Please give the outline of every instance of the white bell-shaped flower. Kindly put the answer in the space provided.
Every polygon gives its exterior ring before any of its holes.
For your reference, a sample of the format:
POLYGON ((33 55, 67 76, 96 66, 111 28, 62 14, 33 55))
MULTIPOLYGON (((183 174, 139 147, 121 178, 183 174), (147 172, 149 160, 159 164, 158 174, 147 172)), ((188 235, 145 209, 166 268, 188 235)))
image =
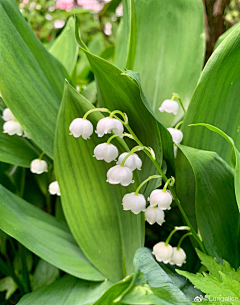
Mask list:
POLYGON ((167 128, 167 129, 170 133, 172 136, 173 142, 176 144, 180 144, 183 138, 183 134, 180 130, 173 128, 167 128))
POLYGON ((85 140, 89 139, 93 132, 93 126, 91 122, 89 120, 80 118, 75 118, 71 123, 69 127, 70 133, 70 135, 72 135, 76 138, 80 137, 81 135, 85 140))
POLYGON ((123 125, 118 119, 107 117, 105 117, 99 121, 96 128, 96 132, 98 135, 98 137, 103 137, 105 133, 106 134, 111 133, 111 131, 118 135, 118 136, 122 138, 124 129, 123 125))
POLYGON ((173 254, 173 250, 172 246, 168 244, 166 247, 165 242, 158 242, 153 248, 153 252, 152 252, 155 256, 157 261, 162 262, 166 264, 169 263, 171 259, 173 254))
POLYGON ((181 267, 185 262, 186 264, 186 255, 185 251, 181 248, 177 249, 177 247, 174 247, 173 250, 173 254, 171 259, 170 262, 171 265, 178 265, 176 266, 181 267))
POLYGON ((34 159, 31 163, 30 165, 30 169, 32 173, 41 174, 48 171, 47 168, 47 162, 43 160, 38 159, 34 159))
POLYGON ((166 101, 165 99, 159 109, 160 112, 174 113, 172 114, 177 115, 179 109, 179 105, 178 102, 168 99, 166 101))
POLYGON ((19 122, 15 121, 8 121, 3 124, 3 133, 8 133, 6 134, 12 135, 10 136, 17 134, 15 135, 21 136, 23 134, 23 130, 19 122))
POLYGON ((171 193, 167 190, 164 192, 163 190, 157 189, 153 191, 152 192, 148 200, 150 201, 150 206, 154 207, 154 206, 158 205, 159 208, 163 210, 170 209, 170 206, 172 202, 172 198, 171 193))
POLYGON ((146 205, 146 201, 145 197, 141 194, 139 194, 135 195, 135 192, 131 192, 133 193, 129 193, 124 196, 122 201, 123 209, 126 210, 131 210, 134 214, 138 214, 142 211, 145 211, 146 205))
MULTIPOLYGON (((136 169, 141 170, 142 162, 138 155, 135 153, 134 153, 128 157, 124 163, 124 166, 129 167, 133 172, 136 169)), ((121 164, 123 160, 128 154, 127 152, 123 153, 119 156, 117 163, 119 165, 121 164)))
POLYGON ((118 155, 118 151, 117 147, 112 144, 103 143, 98 145, 97 145, 94 150, 94 158, 95 156, 97 160, 103 160, 109 163, 116 159, 118 155))
POLYGON ((59 185, 57 181, 55 181, 53 182, 49 185, 49 189, 48 189, 50 194, 55 195, 61 196, 60 191, 59 185))
POLYGON ((4 121, 11 121, 15 120, 15 118, 13 114, 9 108, 5 108, 7 109, 4 109, 2 117, 4 121))
POLYGON ((107 182, 109 182, 111 184, 120 184, 123 186, 128 186, 129 184, 135 182, 131 179, 133 178, 133 174, 131 170, 127 167, 116 165, 108 170, 107 175, 107 182))
POLYGON ((145 220, 151 225, 155 223, 159 223, 157 224, 161 225, 165 222, 164 217, 165 216, 163 210, 156 206, 155 207, 149 206, 148 206, 145 212, 145 220))

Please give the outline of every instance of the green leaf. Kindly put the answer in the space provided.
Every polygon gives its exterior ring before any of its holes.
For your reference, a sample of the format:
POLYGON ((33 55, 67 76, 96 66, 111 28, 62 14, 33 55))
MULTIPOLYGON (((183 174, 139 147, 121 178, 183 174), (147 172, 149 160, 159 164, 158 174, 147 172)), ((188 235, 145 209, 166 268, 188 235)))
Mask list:
POLYGON ((47 287, 41 289, 37 291, 26 295, 19 301, 18 305, 51 305, 55 304, 60 305, 90 305, 100 297, 111 284, 109 281, 105 281, 102 283, 96 283, 80 280, 76 278, 69 276, 65 276, 47 287))
POLYGON ((238 268, 238 270, 233 269, 227 261, 223 260, 223 264, 217 262, 216 258, 214 258, 208 255, 203 253, 197 249, 196 248, 198 256, 201 260, 202 263, 214 277, 218 278, 218 280, 221 280, 221 277, 220 272, 225 274, 231 278, 239 282, 240 282, 240 268, 238 268))
POLYGON ((0 0, 0 25, 1 29, 0 36, 0 91, 4 101, 12 111, 17 119, 37 145, 51 157, 53 156, 53 147, 54 133, 58 109, 63 89, 64 77, 63 67, 53 56, 49 54, 31 30, 21 14, 14 0, 0 0))
POLYGON ((211 275, 205 273, 201 274, 199 273, 195 275, 185 271, 177 270, 178 273, 188 278, 196 287, 208 295, 206 297, 210 300, 224 302, 224 304, 237 304, 240 298, 240 283, 232 279, 223 273, 220 272, 221 280, 219 280, 211 275))
POLYGON ((37 158, 39 157, 39 153, 33 145, 26 139, 22 137, 16 135, 12 136, 3 133, 3 129, 2 127, 3 121, 0 117, 0 161, 2 162, 11 164, 23 167, 29 168, 32 160, 37 158))
POLYGON ((52 216, 44 212, 8 191, 7 189, 0 185, 0 228, 5 232, 16 239, 27 248, 48 262, 70 274, 85 279, 95 281, 100 281, 105 278, 98 270, 93 267, 83 254, 77 245, 68 228, 65 224, 57 220, 52 216))
POLYGON ((217 48, 224 39, 238 27, 240 23, 238 22, 232 26, 225 32, 219 37, 214 47, 214 51, 217 48))
MULTIPOLYGON (((135 62, 133 69, 139 73, 141 78, 144 91, 155 112, 164 124, 168 126, 175 124, 184 115, 181 109, 178 115, 174 116, 173 114, 161 113, 157 111, 164 99, 171 98, 172 92, 177 92, 181 97, 185 106, 188 105, 201 72, 205 53, 205 43, 203 9, 202 1, 198 0, 191 1, 187 0, 174 0, 170 1, 160 0, 135 0, 137 37, 135 62)), ((116 56, 115 63, 122 68, 126 68, 126 56, 128 48, 129 27, 129 23, 128 19, 123 17, 123 27, 117 40, 116 47, 116 56)), ((123 14, 128 15, 127 6, 125 5, 123 14)))
POLYGON ((18 287, 17 285, 12 278, 13 277, 7 276, 9 277, 6 277, 0 280, 0 290, 1 292, 6 291, 5 299, 8 300, 17 289, 18 287))
MULTIPOLYGON (((199 150, 181 145, 179 145, 179 150, 184 154, 192 168, 195 179, 195 209, 197 224, 205 246, 209 254, 215 257, 219 260, 225 259, 234 267, 238 266, 238 238, 239 216, 236 200, 234 193, 234 174, 232 169, 214 152, 199 150), (222 224, 229 224, 226 226, 222 224)), ((185 187, 191 190, 192 184, 190 179, 185 187)), ((188 202, 182 202, 183 206, 190 204, 188 202)))
MULTIPOLYGON (((170 134, 162 127, 165 131, 162 135, 159 129, 159 125, 154 116, 150 104, 142 99, 143 93, 139 86, 139 84, 125 73, 109 62, 89 52, 85 45, 79 37, 77 19, 76 22, 76 38, 81 49, 86 54, 96 78, 98 93, 98 101, 100 105, 109 109, 112 111, 116 109, 126 113, 129 118, 129 123, 136 135, 144 145, 152 147, 156 154, 156 158, 160 165, 162 162, 162 139, 166 136, 168 140, 170 138, 170 134)), ((141 172, 139 173, 141 180, 143 180, 156 173, 156 169, 149 158, 143 153, 139 153, 143 162, 143 166, 141 172)), ((153 189, 154 182, 150 182, 146 194, 153 189)), ((129 146, 133 146, 133 141, 128 142, 129 146)), ((173 150, 171 145, 171 154, 173 157, 173 150)))
POLYGON ((41 259, 38 263, 38 264, 34 272, 31 282, 32 291, 36 291, 45 286, 47 286, 51 284, 57 279, 59 275, 59 271, 56 267, 41 259))
MULTIPOLYGON (((93 156, 94 147, 98 144, 104 142, 103 138, 99 139, 96 135, 92 135, 90 140, 77 139, 69 135, 69 125, 76 116, 81 117, 90 109, 95 108, 90 103, 67 83, 66 84, 62 104, 60 110, 56 135, 55 156, 54 155, 56 176, 60 186, 62 203, 65 216, 72 232, 81 249, 90 261, 109 279, 114 282, 119 280, 133 271, 133 257, 136 250, 143 245, 144 234, 143 219, 142 215, 135 215, 129 211, 123 211, 121 202, 124 195, 135 190, 134 186, 124 187, 117 185, 111 185, 106 182, 106 176, 107 170, 114 164, 108 164, 103 161, 97 161, 93 156)), ((88 117, 95 127, 97 123, 103 116, 99 113, 95 112, 88 117)), ((128 149, 123 140, 120 141, 116 140, 114 144, 118 147, 121 152, 126 151, 128 149)))
POLYGON ((170 278, 163 270, 154 259, 149 249, 145 248, 141 248, 137 250, 134 259, 134 263, 137 268, 143 273, 149 286, 154 294, 162 300, 162 303, 153 303, 156 304, 189 304, 189 302, 181 290, 175 286, 174 282, 170 278))
POLYGON ((77 61, 78 53, 78 46, 75 37, 75 24, 74 17, 70 17, 64 29, 49 50, 50 53, 60 61, 65 68, 69 75, 71 76, 75 67, 77 61))
POLYGON ((127 290, 132 281, 132 275, 127 277, 115 284, 110 287, 104 294, 101 298, 96 301, 93 305, 111 304, 111 305, 116 303, 118 299, 119 296, 127 290))
POLYGON ((187 126, 190 124, 203 123, 210 124, 218 128, 232 138, 235 143, 236 148, 240 150, 239 122, 240 114, 240 109, 235 105, 239 97, 240 75, 240 23, 224 40, 215 51, 209 60, 205 67, 195 91, 181 129, 184 135, 183 140, 183 144, 195 148, 214 151, 229 164, 231 164, 231 157, 232 147, 219 135, 213 136, 211 132, 205 128, 194 128, 187 126))

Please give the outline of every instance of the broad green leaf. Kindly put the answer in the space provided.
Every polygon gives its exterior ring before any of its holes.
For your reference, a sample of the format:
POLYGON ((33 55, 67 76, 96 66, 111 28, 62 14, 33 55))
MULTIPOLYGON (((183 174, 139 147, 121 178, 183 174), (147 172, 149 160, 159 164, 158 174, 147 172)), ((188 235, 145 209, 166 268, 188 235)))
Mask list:
POLYGON ((48 262, 70 274, 80 278, 95 281, 101 281, 105 278, 98 270, 93 267, 83 254, 79 247, 78 247, 67 226, 63 223, 20 198, 10 192, 2 186, 0 184, 0 228, 5 232, 16 239, 27 248, 48 262))
MULTIPOLYGON (((225 259, 234 267, 239 266, 238 257, 238 238, 239 216, 236 200, 234 193, 234 171, 214 152, 204 151, 181 145, 179 145, 179 152, 184 154, 192 168, 195 180, 195 197, 193 200, 193 205, 195 200, 195 209, 197 224, 204 244, 209 254, 215 257, 219 260, 225 259)), ((189 188, 194 187, 190 179, 185 188, 189 188)), ((191 203, 182 201, 183 207, 191 203)))
POLYGON ((32 291, 35 291, 40 289, 45 286, 47 286, 53 283, 59 276, 59 271, 56 267, 41 259, 38 263, 34 272, 33 276, 31 280, 31 285, 32 291))
MULTIPOLYGON (((174 0, 170 1, 160 0, 135 0, 137 37, 136 41, 136 55, 133 70, 139 72, 142 82, 143 89, 155 112, 164 124, 168 126, 175 124, 184 115, 181 109, 178 115, 174 116, 173 114, 161 113, 157 111, 164 99, 171 98, 172 92, 178 92, 187 108, 202 69, 205 51, 205 40, 204 29, 203 6, 201 0, 174 0)), ((126 68, 126 56, 128 48, 129 23, 126 17, 123 20, 123 27, 119 34, 116 45, 116 56, 115 63, 122 68, 126 68)), ((128 13, 126 4, 124 7, 124 14, 128 13)))
POLYGON ((105 281, 102 283, 97 283, 86 281, 80 280, 71 276, 65 276, 47 287, 41 289, 37 291, 26 295, 19 301, 18 305, 51 305, 55 304, 60 305, 90 305, 100 297, 111 285, 110 281, 105 281))
POLYGON ((31 30, 20 13, 14 0, 0 0, 0 63, 1 67, 0 72, 0 91, 4 101, 14 114, 17 119, 37 145, 51 157, 53 156, 53 147, 54 133, 58 109, 62 93, 64 81, 64 77, 63 68, 60 63, 49 54, 31 30))
POLYGON ((75 37, 75 22, 73 17, 70 17, 64 29, 49 50, 50 53, 60 61, 65 68, 69 75, 71 76, 75 67, 77 61, 78 53, 78 46, 75 37))
POLYGON ((141 248, 137 250, 134 259, 134 264, 144 275, 148 284, 152 290, 153 294, 160 298, 163 303, 152 303, 155 304, 189 304, 188 300, 180 289, 176 287, 174 283, 167 274, 163 270, 154 259, 149 249, 145 248, 141 248))
POLYGON ((182 144, 200 149, 215 151, 229 164, 231 163, 231 155, 232 147, 219 135, 213 135, 210 131, 205 128, 195 128, 187 126, 190 124, 203 123, 210 124, 218 128, 232 138, 237 149, 240 150, 239 122, 240 114, 240 108, 235 106, 239 97, 240 75, 240 23, 224 40, 215 51, 209 60, 205 67, 195 91, 181 129, 184 135, 182 144))
POLYGON ((231 278, 239 282, 240 282, 240 268, 236 269, 238 270, 233 269, 227 261, 223 260, 223 264, 217 262, 216 258, 214 258, 204 253, 203 253, 197 249, 197 253, 203 265, 207 268, 211 275, 212 275, 220 280, 221 280, 221 273, 223 273, 230 277, 231 278))
POLYGON ((240 283, 232 279, 228 276, 220 272, 221 280, 219 280, 211 275, 204 273, 203 274, 197 273, 196 275, 185 271, 177 270, 178 273, 186 277, 198 288, 202 291, 207 294, 206 296, 210 301, 215 299, 213 298, 220 298, 214 301, 224 302, 224 304, 239 304, 240 296, 240 283))
MULTIPOLYGON (((141 90, 135 80, 123 73, 124 72, 109 62, 89 52, 87 48, 80 38, 78 31, 78 25, 76 21, 76 37, 79 45, 83 52, 86 54, 96 78, 98 93, 98 101, 100 105, 109 109, 112 111, 116 109, 126 113, 129 119, 129 123, 134 132, 143 144, 143 145, 152 147, 156 154, 156 158, 160 165, 162 162, 162 139, 167 133, 167 137, 171 137, 168 132, 162 134, 160 133, 158 123, 152 113, 151 107, 148 102, 144 103, 142 99, 143 92, 141 90)), ((140 153, 143 162, 143 166, 140 175, 141 181, 157 172, 150 159, 145 154, 140 153)), ((133 145, 133 141, 127 143, 132 146, 133 145)), ((149 187, 152 191, 151 187, 152 183, 150 182, 149 187)))
POLYGON ((39 157, 39 153, 35 147, 25 138, 16 135, 12 136, 3 133, 3 129, 2 127, 3 121, 0 117, 0 161, 2 162, 11 164, 23 167, 29 168, 32 160, 37 158, 39 157))
POLYGON ((235 192, 239 210, 240 212, 240 153, 238 149, 237 149, 233 140, 229 136, 219 129, 211 125, 207 124, 200 123, 198 124, 192 124, 192 126, 203 126, 216 133, 220 135, 231 145, 232 149, 231 159, 232 167, 233 165, 235 175, 234 176, 235 192))
POLYGON ((93 305, 98 305, 107 304, 111 305, 116 303, 120 303, 118 301, 120 295, 125 292, 128 288, 132 281, 132 275, 125 278, 119 282, 113 285, 105 292, 101 298, 96 301, 93 305))
MULTIPOLYGON (((86 256, 93 264, 99 270, 109 279, 114 282, 120 280, 125 276, 133 271, 133 259, 135 251, 143 245, 144 233, 142 214, 135 215, 129 211, 123 211, 122 202, 123 196, 127 193, 133 192, 136 186, 130 185, 128 188, 117 185, 111 185, 106 182, 106 174, 108 170, 114 163, 108 164, 103 161, 97 161, 93 156, 94 149, 97 144, 105 142, 106 138, 98 138, 94 133, 89 141, 81 138, 77 139, 69 135, 69 126, 73 119, 77 117, 82 117, 89 110, 95 108, 66 82, 62 104, 60 110, 56 135, 55 148, 55 156, 54 154, 56 176, 60 186, 61 192, 61 197, 64 213, 71 230, 80 247, 86 256)), ((97 123, 103 116, 99 113, 96 112, 88 116, 95 128, 97 123)), ((116 140, 113 144, 118 146, 120 152, 126 151, 127 147, 122 140, 120 141, 116 140)))
POLYGON ((215 50, 225 38, 231 33, 232 33, 233 30, 238 27, 240 23, 238 21, 236 24, 231 27, 219 37, 214 47, 215 50))

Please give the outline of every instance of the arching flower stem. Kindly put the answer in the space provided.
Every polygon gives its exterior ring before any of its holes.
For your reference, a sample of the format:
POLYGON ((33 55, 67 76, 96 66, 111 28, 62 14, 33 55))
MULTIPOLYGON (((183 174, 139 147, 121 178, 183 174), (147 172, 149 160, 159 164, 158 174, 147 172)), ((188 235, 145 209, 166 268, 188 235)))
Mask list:
POLYGON ((176 97, 177 99, 178 100, 180 105, 182 108, 184 112, 184 114, 186 114, 186 110, 179 95, 177 93, 173 93, 171 100, 174 100, 176 97))
POLYGON ((192 235, 192 234, 193 233, 189 232, 187 233, 181 237, 181 238, 178 243, 177 248, 177 250, 179 250, 182 242, 186 237, 192 235))
POLYGON ((159 175, 152 175, 154 176, 150 176, 139 185, 135 192, 135 195, 139 195, 138 194, 143 185, 147 183, 149 181, 153 179, 161 178, 161 176, 159 175))

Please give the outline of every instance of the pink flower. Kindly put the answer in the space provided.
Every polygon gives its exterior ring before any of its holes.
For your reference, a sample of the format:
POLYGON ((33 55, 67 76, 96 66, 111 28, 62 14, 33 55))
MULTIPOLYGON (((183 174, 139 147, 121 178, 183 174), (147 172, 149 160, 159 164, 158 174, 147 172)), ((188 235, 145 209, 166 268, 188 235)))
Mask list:
POLYGON ((60 9, 61 10, 70 10, 75 5, 73 0, 58 0, 56 1, 56 5, 55 7, 60 9))
POLYGON ((82 6, 84 9, 88 9, 93 11, 94 12, 98 12, 103 8, 103 4, 100 3, 95 0, 78 0, 78 5, 82 6))

